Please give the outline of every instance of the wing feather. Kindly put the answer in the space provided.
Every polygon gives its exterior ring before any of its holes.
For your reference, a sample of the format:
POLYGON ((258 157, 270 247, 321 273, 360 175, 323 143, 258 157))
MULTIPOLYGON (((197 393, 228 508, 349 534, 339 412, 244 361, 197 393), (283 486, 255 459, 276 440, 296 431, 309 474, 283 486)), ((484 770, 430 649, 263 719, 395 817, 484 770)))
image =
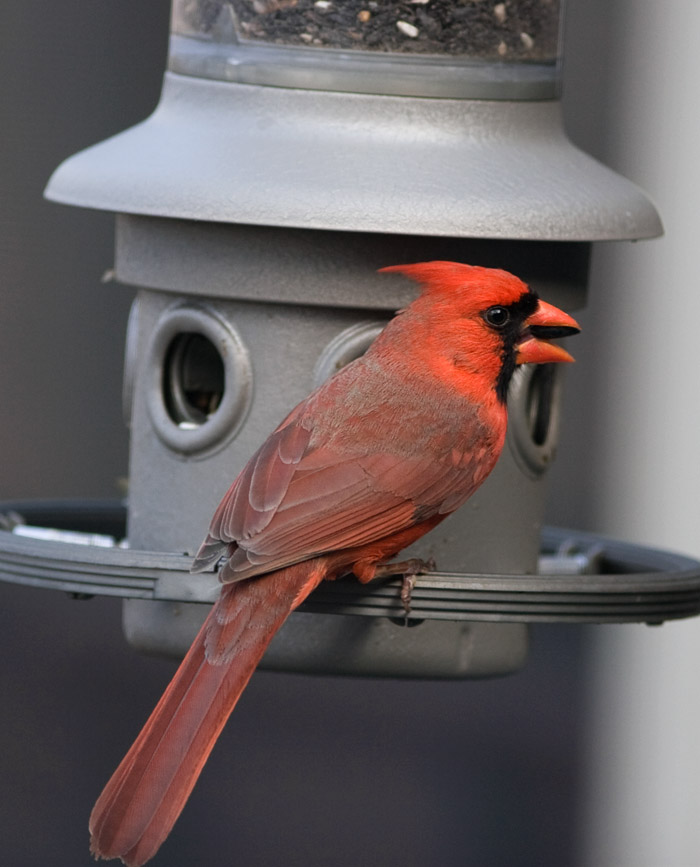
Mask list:
POLYGON ((299 424, 290 424, 274 432, 248 462, 222 500, 212 519, 209 535, 226 543, 237 542, 250 538, 261 532, 271 520, 284 497, 298 465, 308 447, 310 432, 299 424))
POLYGON ((339 532, 336 526, 332 526, 332 532, 311 535, 304 537, 293 536, 291 544, 283 547, 279 553, 275 553, 274 549, 263 552, 255 552, 238 546, 221 571, 221 580, 227 582, 240 580, 284 567, 318 555, 324 551, 354 548, 390 535, 405 527, 411 526, 414 510, 413 504, 405 502, 360 523, 356 522, 339 532), (324 537, 330 541, 324 545, 324 537))
POLYGON ((318 391, 297 407, 248 462, 216 510, 207 539, 194 566, 201 569, 215 561, 217 551, 230 555, 219 576, 223 582, 235 581, 277 569, 326 553, 361 546, 402 531, 418 521, 452 510, 452 504, 464 501, 483 480, 485 463, 471 453, 479 428, 467 406, 452 436, 442 431, 438 444, 435 440, 433 409, 426 405, 411 425, 411 437, 404 431, 378 436, 376 429, 369 430, 358 447, 357 425, 366 426, 367 418, 353 415, 352 392, 337 403, 324 392, 324 404, 318 391))

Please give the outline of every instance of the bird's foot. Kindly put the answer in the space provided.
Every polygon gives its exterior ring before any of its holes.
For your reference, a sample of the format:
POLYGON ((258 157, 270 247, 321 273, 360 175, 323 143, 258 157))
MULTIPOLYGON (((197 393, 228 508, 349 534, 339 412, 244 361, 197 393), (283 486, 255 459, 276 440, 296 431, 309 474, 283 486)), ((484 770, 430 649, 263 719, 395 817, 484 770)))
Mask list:
POLYGON ((401 575, 403 580, 400 597, 405 612, 404 617, 406 622, 411 612, 411 603, 412 593, 415 586, 417 575, 423 572, 435 570, 436 566, 434 559, 423 560, 419 558, 412 558, 405 561, 380 565, 376 569, 375 577, 384 577, 392 575, 401 575))

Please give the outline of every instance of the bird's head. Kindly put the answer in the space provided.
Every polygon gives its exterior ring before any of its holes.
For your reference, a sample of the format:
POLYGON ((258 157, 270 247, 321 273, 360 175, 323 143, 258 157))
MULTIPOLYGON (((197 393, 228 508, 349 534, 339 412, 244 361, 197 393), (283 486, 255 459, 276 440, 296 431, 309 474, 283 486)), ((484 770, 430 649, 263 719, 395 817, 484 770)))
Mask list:
POLYGON ((505 402, 510 381, 517 364, 532 363, 570 362, 574 359, 565 349, 550 340, 576 334, 580 329, 576 321, 566 313, 543 301, 522 281, 506 271, 443 261, 393 266, 381 269, 383 273, 400 273, 419 282, 423 288, 422 295, 407 308, 426 322, 426 340, 440 348, 440 356, 449 358, 454 367, 476 374, 486 375, 494 385, 499 400, 505 402))

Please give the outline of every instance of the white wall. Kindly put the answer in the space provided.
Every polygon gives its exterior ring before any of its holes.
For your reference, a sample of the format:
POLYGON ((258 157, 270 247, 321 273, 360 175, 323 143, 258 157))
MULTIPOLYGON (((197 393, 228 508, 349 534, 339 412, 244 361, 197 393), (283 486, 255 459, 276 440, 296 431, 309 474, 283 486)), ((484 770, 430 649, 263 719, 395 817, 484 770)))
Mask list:
MULTIPOLYGON (((646 243, 599 245, 595 252, 587 341, 581 359, 594 383, 585 394, 588 446, 580 437, 581 461, 596 471, 586 480, 590 527, 613 536, 700 556, 700 397, 699 371, 700 280, 697 261, 700 244, 700 4, 691 0, 620 0, 599 5, 598 15, 607 28, 608 57, 603 93, 588 97, 604 128, 598 146, 607 164, 641 185, 658 205, 667 231, 663 239, 646 243)), ((650 628, 643 626, 597 627, 589 716, 589 767, 582 863, 588 867, 691 867, 700 863, 700 619, 650 628)), ((588 54, 592 78, 598 76, 598 45, 576 43, 574 55, 588 54)), ((570 46, 586 33, 569 26, 570 46)), ((576 117, 575 106, 568 102, 568 115, 576 117)), ((596 136, 580 127, 580 137, 596 136)))

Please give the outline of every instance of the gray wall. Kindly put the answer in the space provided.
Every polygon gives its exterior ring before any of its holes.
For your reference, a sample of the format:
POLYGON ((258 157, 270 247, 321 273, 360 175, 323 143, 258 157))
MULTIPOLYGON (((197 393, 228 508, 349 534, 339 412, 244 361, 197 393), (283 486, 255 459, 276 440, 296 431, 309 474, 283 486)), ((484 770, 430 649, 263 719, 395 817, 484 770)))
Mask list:
MULTIPOLYGON (((643 184, 661 210, 667 231, 663 239, 645 244, 601 246, 594 267, 587 359, 594 387, 586 404, 588 443, 596 468, 586 483, 591 510, 584 518, 594 527, 630 540, 700 555, 700 462, 697 455, 700 420, 697 379, 697 324, 700 311, 697 259, 698 203, 700 199, 698 89, 700 82, 696 45, 700 8, 689 0, 660 3, 627 0, 610 5, 606 18, 614 51, 609 52, 608 83, 599 100, 606 121, 599 151, 612 166, 643 184)), ((592 680, 587 702, 585 864, 589 867, 686 867, 700 862, 700 752, 697 736, 700 725, 700 680, 696 674, 700 649, 700 619, 653 628, 629 627, 601 630, 592 655, 592 680)), ((590 52, 597 66, 597 45, 593 41, 590 52)))
POLYGON ((100 283, 101 275, 112 265, 112 215, 58 207, 42 200, 42 189, 56 164, 71 153, 147 116, 157 101, 160 84, 154 68, 164 63, 167 40, 167 3, 109 2, 100 4, 99 13, 78 2, 51 4, 11 1, 3 4, 0 37, 0 282, 3 302, 0 318, 0 404, 4 409, 0 438, 0 495, 4 497, 116 494, 119 477, 126 474, 127 439, 120 408, 122 346, 131 291, 100 283))

